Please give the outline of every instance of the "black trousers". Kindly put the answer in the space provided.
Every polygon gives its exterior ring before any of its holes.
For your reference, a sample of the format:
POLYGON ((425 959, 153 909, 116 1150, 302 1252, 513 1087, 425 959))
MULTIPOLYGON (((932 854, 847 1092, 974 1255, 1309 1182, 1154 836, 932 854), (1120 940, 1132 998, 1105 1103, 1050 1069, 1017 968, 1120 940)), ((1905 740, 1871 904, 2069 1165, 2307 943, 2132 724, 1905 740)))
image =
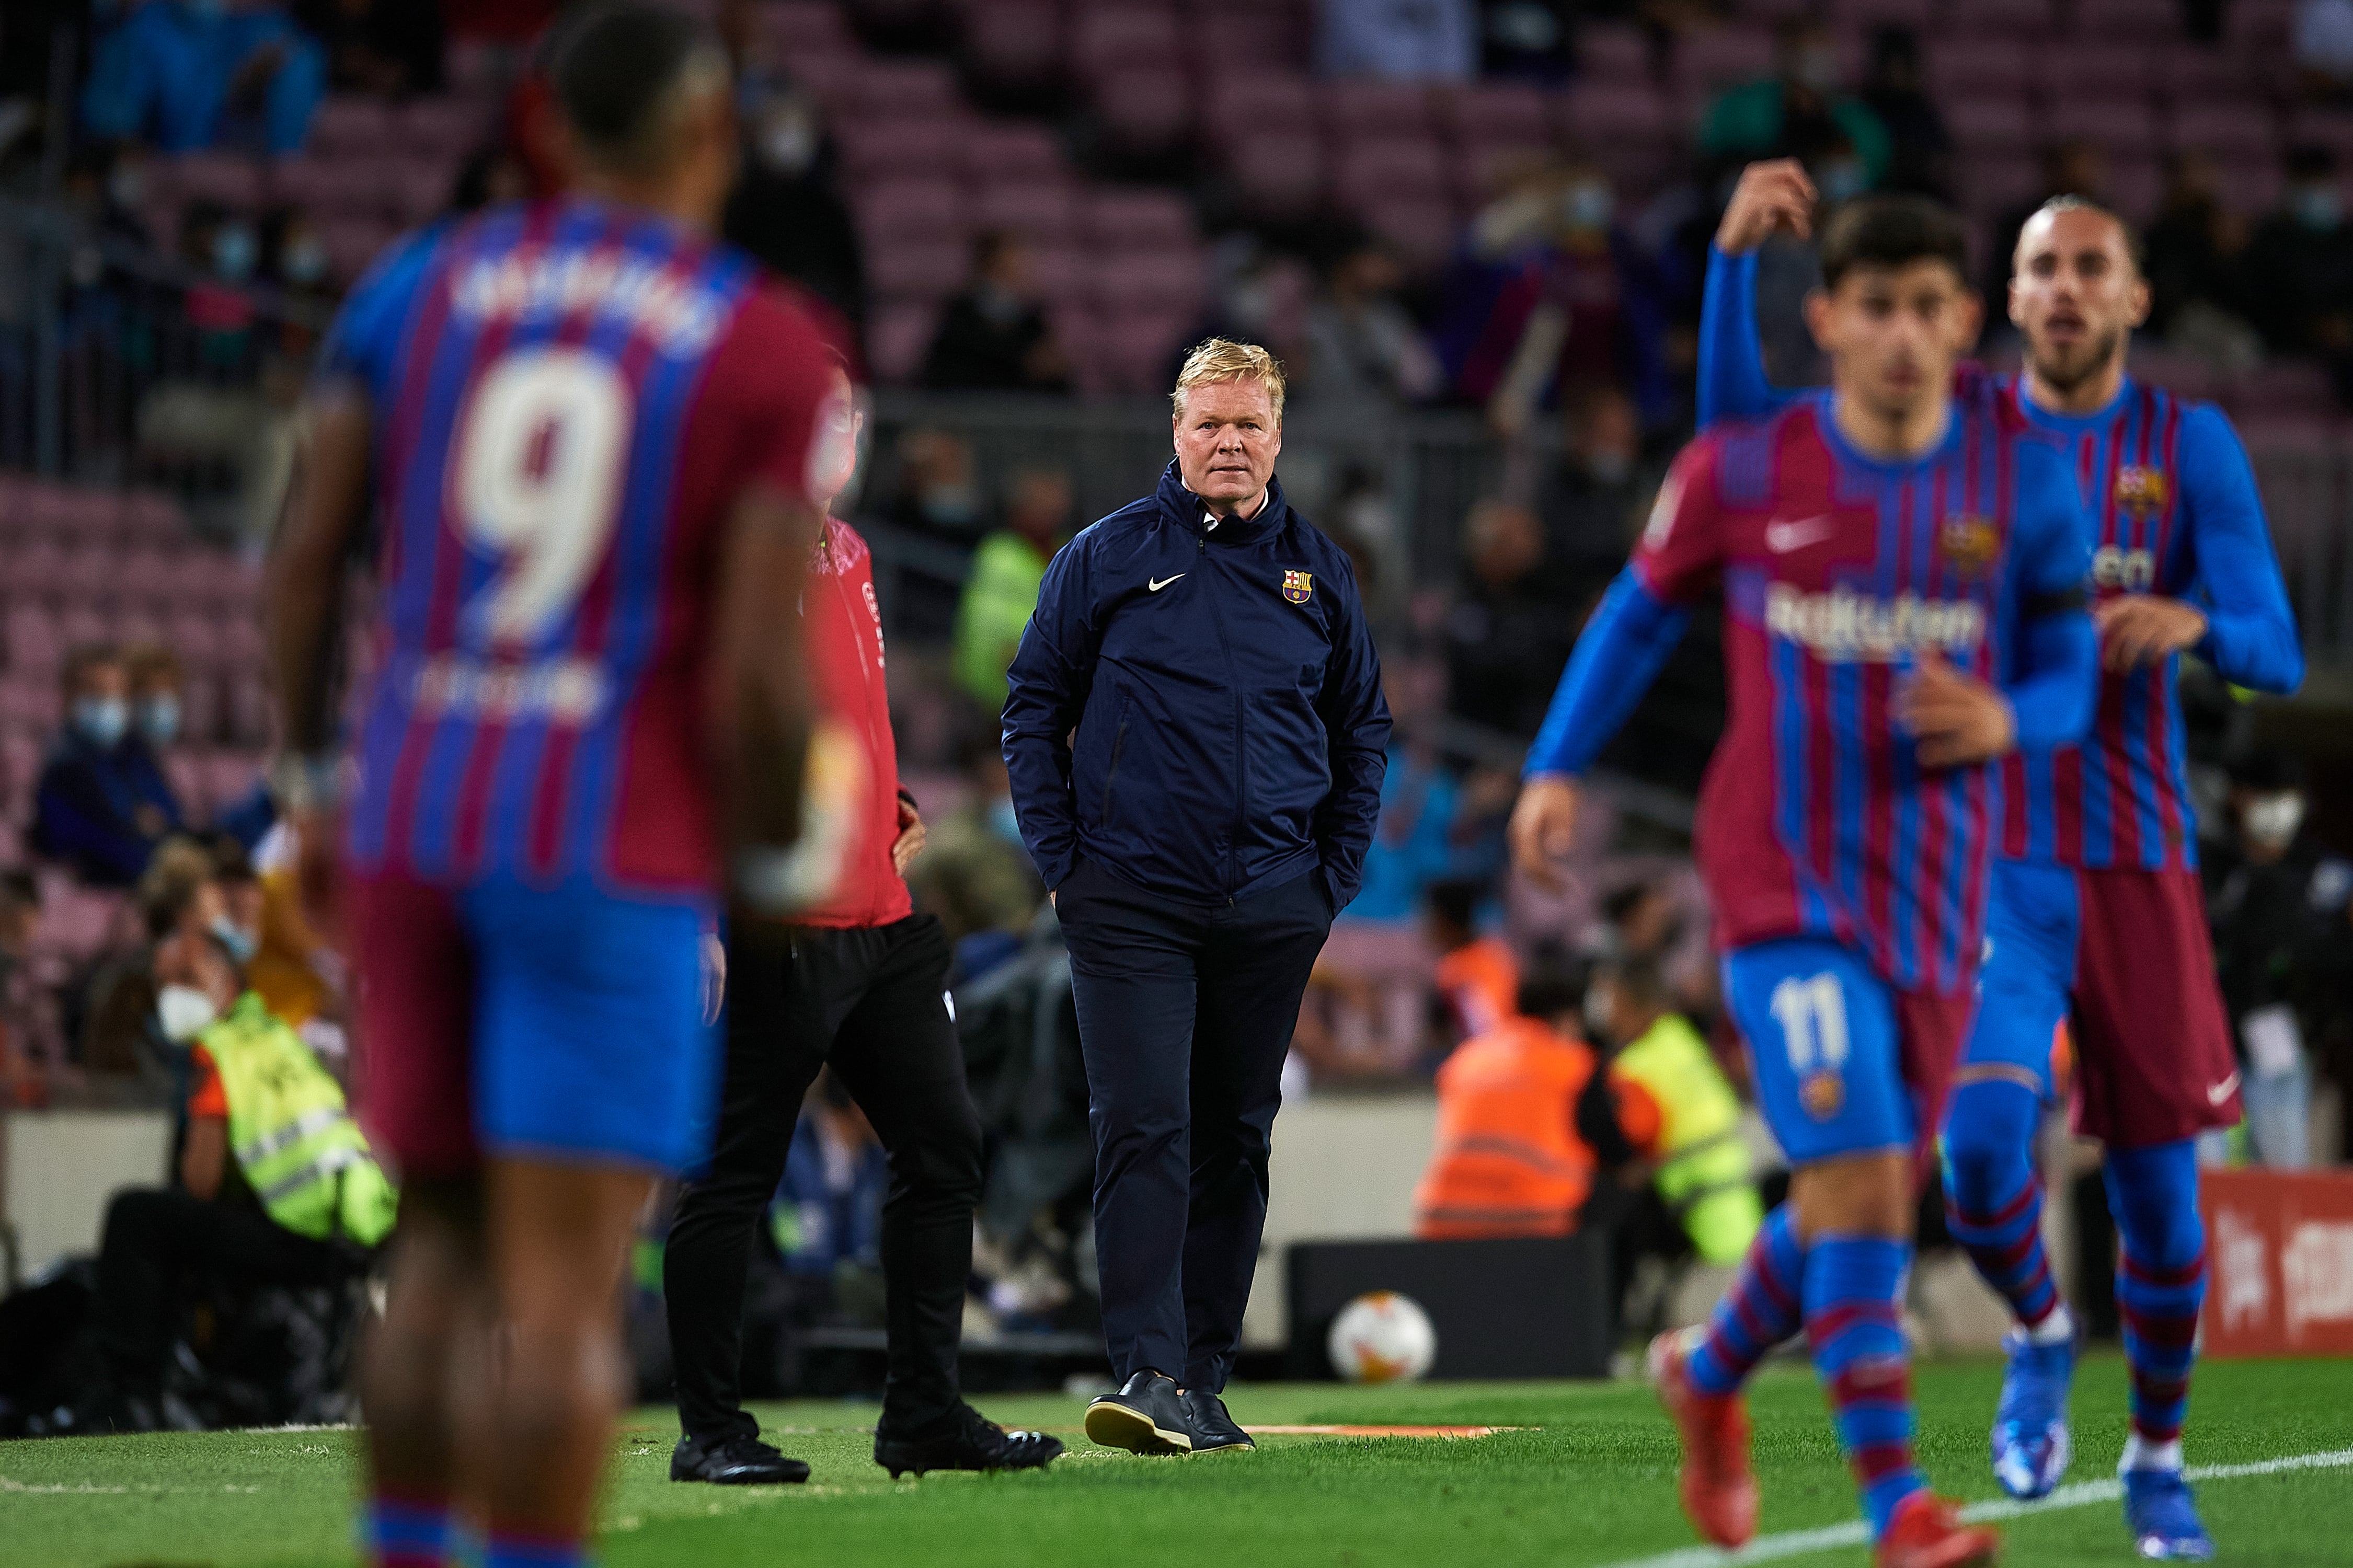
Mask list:
POLYGON ((804 1097, 822 1067, 829 1064, 866 1114, 888 1153, 891 1173, 881 1237, 889 1349, 882 1430, 913 1436, 944 1417, 960 1399, 956 1354, 971 1262, 972 1215, 981 1186, 981 1135, 945 994, 951 952, 937 918, 919 914, 883 927, 839 930, 737 923, 729 939, 729 1000, 723 1098, 709 1172, 684 1187, 665 1252, 665 1295, 681 1422, 687 1435, 704 1438, 758 1427, 741 1408, 742 1324, 749 1259, 762 1216, 780 1180, 804 1097))
POLYGON ((359 1266, 353 1254, 322 1241, 302 1237, 277 1224, 258 1207, 240 1203, 207 1201, 180 1188, 125 1190, 109 1204, 101 1233, 95 1318, 100 1342, 116 1384, 123 1392, 152 1395, 159 1387, 184 1299, 184 1278, 199 1269, 243 1283, 300 1287, 334 1285, 351 1277, 359 1266))
POLYGON ((1232 1369, 1264 1226, 1271 1125, 1280 1101, 1280 1077, 1312 966, 1327 936, 1333 914, 1317 877, 1305 875, 1229 905, 1181 906, 1082 859, 1057 891, 1057 908, 1071 956, 1096 1157, 1094 1207, 1105 1341, 1117 1381, 1146 1368, 1177 1377, 1186 1386, 1221 1391, 1232 1369))

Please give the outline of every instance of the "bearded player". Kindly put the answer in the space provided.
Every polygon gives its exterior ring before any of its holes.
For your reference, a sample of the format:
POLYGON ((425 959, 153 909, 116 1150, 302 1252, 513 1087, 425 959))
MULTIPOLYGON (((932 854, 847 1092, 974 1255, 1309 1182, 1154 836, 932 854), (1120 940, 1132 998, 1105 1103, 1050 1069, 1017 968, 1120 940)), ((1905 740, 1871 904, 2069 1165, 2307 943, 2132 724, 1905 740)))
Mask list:
MULTIPOLYGON (((2113 213, 2076 198, 2058 198, 2034 215, 2019 237, 2008 310, 2027 341, 2024 374, 2001 381, 2030 422, 2064 441, 2094 521, 2094 615, 2102 633, 2102 670, 2095 721, 2082 743, 2021 751, 2005 764, 2006 824, 1995 875, 1982 1005, 1968 1041, 1945 1135, 1949 1225, 2017 1320, 1991 1444, 1996 1477, 2014 1497, 2039 1498, 2057 1485, 2071 1458, 2067 1409, 2077 1330, 2055 1287, 2041 1237, 2042 1194, 2031 1158, 2042 1103, 2052 1097, 2051 1045, 2056 1023, 2072 1015, 2079 1061, 2076 1127, 2106 1144, 2105 1186, 2123 1242, 2116 1287, 2131 1380, 2131 1430, 2121 1465, 2127 1524, 2144 1558, 2203 1560, 2214 1552, 2183 1478, 2180 1436, 2207 1266, 2193 1139, 2240 1119, 2239 1079, 2204 918, 2176 668, 2191 652, 2235 685, 2291 692, 2303 678, 2300 645, 2246 454, 2221 411, 2134 381, 2125 371, 2129 337, 2150 307, 2130 231, 2113 213)), ((1764 380, 1754 321, 1753 250, 1776 227, 1805 233, 1814 195, 1797 165, 1774 163, 1747 171, 1720 229, 1706 296, 1701 397, 1704 414, 1753 415, 1787 398, 1764 380)))
POLYGON ((1685 1446, 1680 1493, 1694 1525, 1718 1544, 1736 1547, 1754 1533, 1757 1504, 1741 1387, 1766 1352, 1804 1328, 1884 1568, 1951 1568, 1992 1561, 1999 1541, 1929 1494, 1913 1459, 1908 1351, 1898 1321, 1921 1160, 1971 1012, 2000 799, 1997 758, 2080 736, 2090 716, 2095 644, 2081 586, 2088 563, 2077 489, 2064 456, 1981 382, 1957 396, 1953 368, 1980 324, 1957 220, 1916 198, 1875 198, 1851 205, 1831 222, 1807 321, 1833 363, 1832 390, 1799 399, 1766 422, 1704 434, 1679 458, 1634 557, 1587 627, 1533 751, 1511 832, 1516 863, 1534 880, 1554 882, 1579 807, 1579 777, 1633 707, 1682 633, 1694 597, 1722 583, 1731 711, 1704 787, 1695 848, 1716 914, 1727 1002, 1749 1046, 1764 1114, 1795 1167, 1788 1201, 1767 1220, 1731 1293, 1704 1328, 1655 1342, 1651 1365, 1685 1446))
MULTIPOLYGON (((736 145, 728 58, 709 31, 671 11, 621 0, 586 11, 557 37, 550 76, 577 160, 577 196, 494 210, 396 245, 345 301, 309 408, 311 439, 273 571, 273 650, 290 752, 280 774, 291 807, 310 817, 333 809, 337 702, 327 675, 341 647, 344 572, 375 519, 377 570, 373 679, 357 724, 358 783, 344 837, 360 1004, 359 1109, 405 1178, 386 1310, 364 1354, 371 1495, 363 1546, 383 1568, 431 1568, 456 1559, 456 1513, 481 1530, 486 1568, 579 1564, 623 1384, 615 1303, 632 1226, 656 1178, 695 1162, 717 1061, 702 1007, 701 935, 732 870, 742 920, 791 881, 805 730, 796 602, 820 520, 809 476, 836 467, 830 353, 798 308, 762 287, 752 262, 708 239, 733 175, 736 145)), ((315 821, 306 849, 339 837, 315 821)))

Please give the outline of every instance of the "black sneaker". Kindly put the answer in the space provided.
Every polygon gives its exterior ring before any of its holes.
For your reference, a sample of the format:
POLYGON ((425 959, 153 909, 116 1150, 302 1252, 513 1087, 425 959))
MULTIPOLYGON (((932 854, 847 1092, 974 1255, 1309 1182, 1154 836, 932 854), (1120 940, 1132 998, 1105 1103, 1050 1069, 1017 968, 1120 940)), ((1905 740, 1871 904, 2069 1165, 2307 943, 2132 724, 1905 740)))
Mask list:
POLYGON ((703 1439, 682 1436, 673 1453, 670 1472, 671 1481, 695 1481, 723 1485, 773 1485, 803 1483, 811 1472, 807 1463, 787 1457, 753 1434, 732 1432, 703 1439))
POLYGON ((888 1470, 894 1480, 906 1471, 920 1476, 930 1470, 996 1471, 1043 1468, 1066 1450, 1060 1439, 1042 1432, 1007 1429, 988 1421, 968 1405, 960 1404, 932 1436, 893 1438, 878 1429, 873 1450, 875 1462, 888 1470))
POLYGON ((1254 1439, 1232 1418, 1219 1395, 1202 1389, 1187 1390, 1181 1396, 1190 1420, 1193 1438, 1192 1452, 1198 1454, 1218 1451, 1255 1449, 1254 1439))
POLYGON ((1119 1393, 1096 1398, 1087 1407, 1084 1425, 1087 1436, 1099 1445, 1150 1455, 1182 1455, 1191 1453, 1195 1443, 1182 1391, 1172 1378, 1148 1370, 1134 1373, 1119 1393))

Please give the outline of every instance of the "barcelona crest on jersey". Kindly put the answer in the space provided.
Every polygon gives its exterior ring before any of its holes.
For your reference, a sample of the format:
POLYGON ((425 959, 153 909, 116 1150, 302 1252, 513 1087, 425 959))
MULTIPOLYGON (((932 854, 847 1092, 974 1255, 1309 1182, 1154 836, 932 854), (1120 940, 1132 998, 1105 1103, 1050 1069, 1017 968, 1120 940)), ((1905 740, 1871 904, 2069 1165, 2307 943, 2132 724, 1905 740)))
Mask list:
POLYGON ((2147 516, 2164 509, 2169 495, 2168 479, 2162 469, 2126 464, 2118 468, 2114 500, 2121 510, 2138 516, 2147 516))
POLYGON ((1282 585, 1282 594, 1286 600, 1294 604, 1305 604, 1311 597, 1313 591, 1312 574, 1303 571, 1285 571, 1282 585))
POLYGON ((1978 514, 1961 513, 1947 516, 1939 531, 1939 548, 1946 562, 1962 577, 1977 576, 1991 565, 1999 552, 2000 542, 1998 530, 1989 519, 1978 514))

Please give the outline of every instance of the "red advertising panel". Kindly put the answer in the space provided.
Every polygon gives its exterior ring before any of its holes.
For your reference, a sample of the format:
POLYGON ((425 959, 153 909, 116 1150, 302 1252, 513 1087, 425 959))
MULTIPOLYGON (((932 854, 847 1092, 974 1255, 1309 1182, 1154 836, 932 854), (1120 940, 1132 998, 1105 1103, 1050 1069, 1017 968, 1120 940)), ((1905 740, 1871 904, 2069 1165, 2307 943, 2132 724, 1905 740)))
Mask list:
POLYGON ((2203 1318, 2203 1354, 2224 1358, 2271 1355, 2353 1355, 2353 1172, 2289 1173, 2253 1170, 2210 1170, 2201 1173, 2211 1275, 2203 1318))

